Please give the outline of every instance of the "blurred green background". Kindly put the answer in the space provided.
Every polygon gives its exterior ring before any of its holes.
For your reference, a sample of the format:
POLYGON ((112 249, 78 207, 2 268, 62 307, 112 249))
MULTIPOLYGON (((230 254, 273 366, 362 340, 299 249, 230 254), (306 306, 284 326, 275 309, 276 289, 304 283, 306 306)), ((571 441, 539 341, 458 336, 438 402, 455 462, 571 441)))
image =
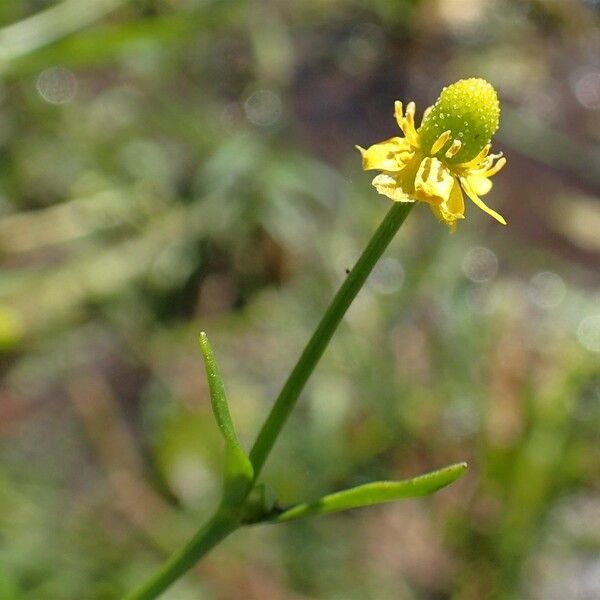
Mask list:
POLYGON ((418 206, 344 319, 262 476, 286 504, 370 480, 402 478, 465 459, 471 468, 458 483, 429 498, 286 525, 249 528, 231 537, 164 597, 173 600, 332 600, 479 599, 586 600, 600 597, 600 32, 600 4, 594 0, 276 0, 2 0, 0 15, 0 600, 116 600, 146 577, 203 519, 217 499, 222 445, 213 422, 196 338, 202 328, 208 332, 222 370, 242 440, 248 448, 285 377, 329 300, 390 204, 372 189, 353 144, 368 145, 398 132, 391 113, 394 99, 416 100, 419 114, 448 82, 473 75, 488 78, 499 90, 503 112, 495 146, 509 158, 488 199, 510 222, 504 229, 472 206, 454 236, 418 206))

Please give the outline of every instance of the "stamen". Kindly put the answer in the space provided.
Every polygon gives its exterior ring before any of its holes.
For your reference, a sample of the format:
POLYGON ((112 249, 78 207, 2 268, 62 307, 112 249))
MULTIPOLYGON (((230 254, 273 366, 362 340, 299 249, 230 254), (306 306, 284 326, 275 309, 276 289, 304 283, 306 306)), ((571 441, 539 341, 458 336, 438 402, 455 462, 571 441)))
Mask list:
POLYGON ((398 125, 403 132, 406 140, 410 145, 416 148, 420 148, 420 143, 419 136, 415 128, 414 119, 416 106, 414 102, 409 102, 406 108, 406 112, 402 115, 402 104, 400 101, 396 101, 395 106, 395 115, 398 125))
MULTIPOLYGON (((406 108, 406 112, 404 120, 406 122, 407 128, 410 132, 414 131, 414 117, 416 108, 415 103, 411 101, 408 104, 406 108)), ((405 135, 409 136, 406 130, 405 135)))
POLYGON ((495 163, 495 165, 486 171, 484 175, 486 177, 490 177, 494 175, 500 171, 504 166, 507 163, 506 158, 502 157, 495 163))
POLYGON ((491 144, 487 144, 480 152, 479 154, 469 161, 460 165, 467 168, 474 167, 479 165, 487 156, 491 148, 491 144))
POLYGON ((441 134, 432 146, 430 153, 432 155, 434 155, 440 151, 449 139, 451 135, 451 130, 447 130, 441 134))
POLYGON ((427 157, 429 158, 424 159, 423 164, 422 162, 423 167, 423 171, 422 176, 423 181, 427 181, 429 178, 431 174, 434 164, 431 158, 427 157))
POLYGON ((483 160, 488 156, 489 152, 491 149, 491 144, 487 144, 478 155, 474 158, 472 162, 479 162, 483 160))
POLYGON ((402 129, 403 115, 403 105, 401 101, 395 101, 394 106, 394 115, 399 127, 402 129))
POLYGON ((429 114, 430 114, 433 109, 433 106, 428 106, 424 111, 423 115, 422 120, 425 120, 429 114))
POLYGON ((446 158, 451 158, 455 156, 459 151, 463 143, 459 140, 453 140, 452 144, 445 154, 446 158))
POLYGON ((487 156, 484 160, 482 160, 478 166, 478 170, 485 171, 489 170, 493 165, 495 160, 497 160, 503 157, 503 153, 501 152, 497 154, 491 154, 487 156))

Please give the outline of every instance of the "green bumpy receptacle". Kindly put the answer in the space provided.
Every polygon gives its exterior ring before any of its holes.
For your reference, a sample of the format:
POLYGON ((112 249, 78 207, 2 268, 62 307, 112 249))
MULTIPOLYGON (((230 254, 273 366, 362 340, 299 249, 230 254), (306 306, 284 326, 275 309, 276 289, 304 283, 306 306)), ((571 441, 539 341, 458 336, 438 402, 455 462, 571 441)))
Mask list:
POLYGON ((494 87, 483 79, 473 78, 459 81, 444 88, 432 109, 423 121, 419 130, 422 149, 428 154, 438 137, 447 130, 451 130, 451 140, 460 140, 463 144, 457 154, 450 159, 444 156, 452 141, 446 143, 436 156, 450 164, 462 163, 473 159, 488 143, 498 128, 500 110, 498 98, 494 87))

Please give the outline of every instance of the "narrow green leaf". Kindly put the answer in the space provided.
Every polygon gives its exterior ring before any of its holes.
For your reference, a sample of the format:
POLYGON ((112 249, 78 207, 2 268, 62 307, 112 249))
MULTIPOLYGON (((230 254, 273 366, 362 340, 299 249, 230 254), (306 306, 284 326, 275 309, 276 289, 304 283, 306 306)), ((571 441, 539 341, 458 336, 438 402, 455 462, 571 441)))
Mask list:
POLYGON ((217 424, 223 436, 228 444, 239 447, 239 442, 237 438, 229 410, 228 404, 223 383, 218 370, 212 349, 205 332, 201 332, 199 338, 200 349, 203 355, 206 372, 209 386, 212 408, 217 424))
POLYGON ((203 357, 208 381, 213 412, 217 425, 225 440, 226 445, 225 454, 223 504, 231 506, 237 504, 245 499, 253 483, 254 475, 254 470, 248 457, 240 445, 232 421, 222 380, 220 376, 212 350, 205 332, 201 332, 199 342, 203 357))
POLYGON ((396 482, 388 481, 372 482, 325 496, 314 502, 299 504, 267 519, 272 522, 283 522, 310 516, 317 516, 409 498, 423 496, 434 492, 452 483, 462 475, 467 467, 467 463, 458 463, 433 472, 410 479, 396 482))

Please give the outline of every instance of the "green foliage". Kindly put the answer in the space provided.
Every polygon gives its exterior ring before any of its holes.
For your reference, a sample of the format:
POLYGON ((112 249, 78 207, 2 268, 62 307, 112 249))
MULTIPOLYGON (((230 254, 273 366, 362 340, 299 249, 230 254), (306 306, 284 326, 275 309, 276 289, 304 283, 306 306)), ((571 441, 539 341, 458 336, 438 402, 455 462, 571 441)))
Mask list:
POLYGON ((200 335, 200 346, 203 356, 209 385, 211 401, 214 416, 225 441, 225 455, 223 475, 224 482, 223 499, 223 506, 236 507, 243 503, 251 489, 254 479, 254 470, 251 461, 240 446, 231 418, 223 384, 206 334, 203 331, 200 335))
POLYGON ((424 475, 398 482, 387 481, 373 482, 331 494, 312 502, 297 505, 291 508, 283 510, 269 519, 275 522, 283 522, 312 516, 316 516, 339 512, 357 508, 361 508, 408 498, 418 497, 430 494, 452 483, 462 475, 467 467, 466 463, 460 463, 424 475))

